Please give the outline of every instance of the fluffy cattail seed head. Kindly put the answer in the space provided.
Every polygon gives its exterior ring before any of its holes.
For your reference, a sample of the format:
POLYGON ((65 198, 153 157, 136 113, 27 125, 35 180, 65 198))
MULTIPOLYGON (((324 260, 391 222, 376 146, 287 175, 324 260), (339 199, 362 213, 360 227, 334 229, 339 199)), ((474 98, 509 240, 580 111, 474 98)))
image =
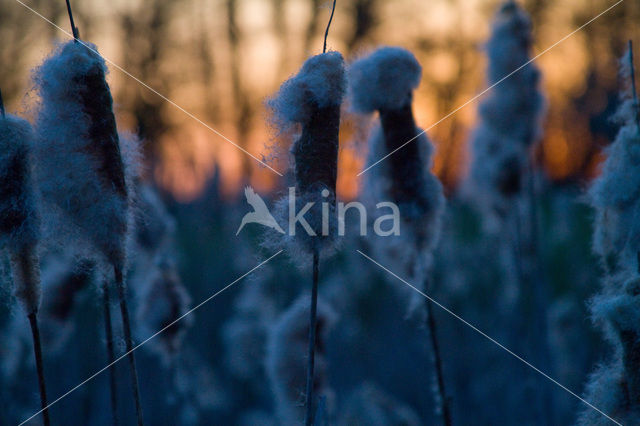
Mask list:
POLYGON ((275 123, 283 129, 294 124, 302 125, 302 133, 296 140, 291 149, 293 155, 296 184, 301 194, 326 188, 335 193, 337 172, 338 138, 340 119, 340 107, 346 87, 343 58, 339 52, 330 52, 315 56, 307 60, 298 74, 283 83, 278 94, 267 103, 274 113, 275 123))
MULTIPOLYGON (((608 338, 615 346, 614 358, 608 365, 599 367, 597 371, 593 374, 587 387, 587 399, 622 424, 637 424, 640 418, 640 279, 636 276, 623 283, 623 286, 612 294, 606 294, 596 297, 592 303, 591 308, 594 319, 599 322, 603 323, 608 338)), ((583 425, 605 424, 604 419, 598 412, 595 416, 593 410, 587 409, 581 415, 578 424, 583 425)), ((614 278, 615 287, 619 287, 620 282, 619 278, 614 278)))
POLYGON ((529 62, 532 43, 531 22, 525 11, 514 1, 509 0, 499 8, 492 25, 492 33, 485 47, 488 59, 487 82, 493 87, 478 108, 479 121, 471 136, 472 165, 469 179, 464 189, 485 211, 502 215, 509 209, 512 197, 521 193, 523 171, 529 160, 531 146, 539 140, 542 134, 542 120, 545 108, 544 98, 539 89, 540 72, 536 66, 529 62))
POLYGON ((634 272, 637 268, 637 255, 640 250, 640 228, 637 224, 640 217, 640 129, 636 121, 636 113, 630 81, 631 72, 628 52, 620 60, 620 79, 626 83, 620 95, 621 103, 615 118, 622 125, 612 144, 605 149, 606 158, 602 166, 601 174, 594 180, 589 191, 589 200, 596 213, 593 246, 595 253, 599 255, 610 273, 614 273, 622 269, 634 272))
POLYGON ((40 271, 37 247, 39 236, 39 218, 36 206, 36 199, 33 186, 30 159, 30 152, 33 146, 34 134, 31 125, 26 121, 11 115, 0 116, 0 246, 7 247, 10 257, 16 296, 29 314, 37 312, 41 300, 40 271))
POLYGON ((430 172, 432 147, 424 132, 416 125, 412 109, 413 91, 420 83, 422 69, 412 52, 396 47, 383 47, 366 56, 355 61, 349 68, 349 77, 351 100, 355 110, 367 113, 379 111, 380 126, 373 132, 369 142, 369 164, 387 157, 365 173, 365 192, 376 198, 374 204, 381 201, 391 201, 398 205, 402 221, 411 228, 411 232, 404 232, 415 236, 414 249, 430 251, 437 240, 440 220, 444 205, 443 189, 437 178, 430 172))
POLYGON ((422 68, 413 54, 405 49, 397 47, 381 47, 370 54, 357 60, 350 65, 348 73, 349 79, 349 91, 352 109, 360 113, 372 113, 378 110, 397 110, 411 104, 412 93, 420 84, 422 68))
POLYGON ((40 139, 35 149, 38 177, 44 198, 57 208, 73 230, 93 245, 111 263, 122 269, 125 259, 125 242, 128 230, 130 189, 128 185, 135 161, 135 142, 129 138, 120 141, 116 128, 112 98, 106 80, 107 69, 104 61, 90 43, 73 41, 61 45, 33 74, 41 101, 37 121, 40 139))
MULTIPOLYGON (((346 80, 342 55, 335 51, 315 56, 307 60, 298 74, 283 83, 277 95, 267 102, 273 113, 274 123, 282 133, 297 127, 302 130, 290 149, 293 157, 297 199, 296 206, 303 206, 308 202, 316 202, 307 216, 311 227, 316 236, 311 236, 301 228, 293 240, 301 245, 302 250, 319 250, 330 246, 332 232, 327 235, 323 232, 321 206, 322 202, 329 202, 333 211, 335 200, 339 140, 340 108, 346 87, 346 80)), ((284 202, 277 208, 279 217, 288 217, 288 207, 284 202)), ((329 214, 330 229, 336 228, 337 222, 334 214, 329 214)))
POLYGON ((528 146, 537 141, 541 134, 541 114, 544 109, 544 99, 538 88, 540 80, 540 72, 535 65, 530 63, 524 66, 530 59, 530 52, 532 45, 531 21, 528 15, 515 1, 509 0, 500 7, 493 22, 491 36, 486 45, 486 51, 489 60, 487 78, 489 85, 502 81, 492 89, 492 95, 481 104, 479 113, 482 119, 491 123, 492 127, 501 135, 508 135, 516 141, 528 146), (507 78, 503 79, 520 67, 524 68, 507 78))

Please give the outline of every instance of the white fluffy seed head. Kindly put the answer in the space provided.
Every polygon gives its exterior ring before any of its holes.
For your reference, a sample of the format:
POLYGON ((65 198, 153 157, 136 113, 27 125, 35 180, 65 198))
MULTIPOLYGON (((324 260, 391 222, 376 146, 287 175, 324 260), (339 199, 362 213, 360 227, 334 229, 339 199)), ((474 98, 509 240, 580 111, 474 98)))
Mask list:
POLYGON ((492 26, 492 34, 486 45, 488 61, 487 82, 492 85, 498 83, 491 91, 491 95, 482 102, 479 108, 480 119, 491 124, 497 133, 509 136, 513 139, 528 146, 537 141, 542 133, 541 124, 545 103, 544 98, 539 90, 540 72, 534 64, 529 63, 532 40, 530 19, 524 10, 514 1, 508 1, 500 7, 492 26))
MULTIPOLYGON (((621 93, 621 104, 615 117, 622 125, 613 143, 605 150, 606 158, 601 169, 601 173, 593 182, 589 191, 589 200, 596 213, 593 248, 611 273, 621 268, 635 271, 637 267, 637 254, 640 249, 640 227, 635 225, 640 217, 640 130, 637 123, 630 84, 626 84, 621 93)), ((621 60, 621 79, 628 83, 629 77, 628 53, 621 60)))
POLYGON ((312 258, 310 254, 317 250, 321 259, 327 258, 335 253, 340 244, 340 239, 336 238, 339 230, 339 222, 334 201, 329 197, 323 197, 321 191, 315 191, 302 194, 295 190, 295 203, 291 194, 278 200, 272 209, 274 218, 285 232, 284 234, 272 229, 266 231, 262 240, 262 246, 272 251, 286 248, 286 253, 296 266, 304 268, 310 264, 312 258), (304 222, 308 225, 308 229, 300 220, 291 227, 294 222, 291 218, 308 208, 303 216, 304 222))
POLYGON ((360 112, 369 113, 377 110, 380 114, 380 124, 374 128, 368 143, 369 149, 368 164, 373 164, 384 157, 385 159, 366 172, 363 192, 376 220, 381 214, 389 215, 389 211, 372 208, 381 202, 391 202, 397 205, 400 216, 400 236, 387 236, 378 238, 375 245, 394 257, 402 246, 411 254, 409 263, 413 265, 417 263, 425 267, 429 264, 432 251, 438 239, 442 214, 444 210, 444 198, 442 185, 431 172, 433 148, 425 133, 416 125, 411 105, 413 91, 420 83, 421 67, 411 52, 398 47, 383 47, 353 63, 349 70, 350 92, 354 109, 360 112))
POLYGON ((380 109, 397 109, 411 102, 412 93, 419 85, 421 78, 422 68, 413 54, 407 50, 399 47, 381 47, 370 54, 359 59, 352 63, 348 70, 350 99, 354 110, 361 113, 371 113, 380 109))
POLYGON ((107 71, 103 58, 82 44, 71 41, 61 45, 34 73, 34 80, 41 100, 37 114, 37 124, 39 139, 34 150, 37 176, 44 200, 50 204, 47 210, 53 212, 46 222, 52 230, 52 236, 60 240, 61 228, 65 230, 64 236, 75 241, 86 241, 111 263, 122 268, 125 260, 125 245, 128 233, 132 175, 138 160, 135 139, 128 137, 120 139, 117 133, 110 91, 105 79, 107 71))
MULTIPOLYGON (((626 387, 625 372, 620 362, 617 361, 608 365, 600 366, 595 372, 591 374, 585 395, 585 399, 591 404, 621 424, 625 425, 640 424, 640 408, 635 404, 630 405, 628 400, 626 387)), ((613 424, 610 420, 590 407, 586 407, 580 415, 577 422, 578 426, 607 426, 613 424)))
POLYGON ((338 52, 327 52, 310 58, 306 61, 300 71, 282 84, 278 93, 272 98, 267 101, 267 106, 273 111, 274 124, 282 130, 287 130, 292 124, 302 124, 309 120, 315 108, 324 108, 334 105, 340 105, 347 85, 344 73, 344 61, 342 55, 338 52))
POLYGON ((295 236, 287 235, 288 227, 284 227, 285 235, 277 234, 268 236, 267 245, 274 244, 289 248, 288 252, 295 258, 299 248, 303 253, 320 252, 324 255, 330 253, 335 246, 335 232, 337 220, 335 214, 337 169, 339 145, 340 108, 346 87, 346 77, 342 55, 336 51, 310 57, 304 64, 299 73, 283 83, 278 93, 267 103, 272 111, 274 124, 281 135, 294 129, 301 130, 295 138, 290 150, 296 186, 295 191, 296 200, 291 196, 286 197, 279 202, 276 208, 276 221, 289 223, 289 203, 304 207, 307 201, 316 203, 306 217, 313 231, 309 232, 299 229, 295 236), (330 232, 322 232, 323 217, 328 217, 330 232), (323 215, 323 204, 328 204, 329 215, 323 215))
POLYGON ((469 196, 477 200, 484 211, 493 211, 503 216, 509 207, 510 200, 522 190, 522 172, 527 160, 527 152, 526 147, 508 136, 498 134, 490 123, 480 122, 471 136, 471 148, 473 163, 468 181, 462 190, 469 196))
POLYGON ((503 216, 511 205, 512 197, 522 192, 521 179, 524 166, 528 163, 530 147, 542 137, 542 122, 545 110, 545 99, 539 87, 540 72, 536 66, 529 62, 532 43, 531 22, 525 11, 515 1, 507 1, 499 8, 492 25, 492 33, 485 47, 488 59, 487 82, 493 87, 478 108, 478 123, 471 137, 472 162, 469 177, 463 187, 463 193, 479 203, 487 219, 503 216))

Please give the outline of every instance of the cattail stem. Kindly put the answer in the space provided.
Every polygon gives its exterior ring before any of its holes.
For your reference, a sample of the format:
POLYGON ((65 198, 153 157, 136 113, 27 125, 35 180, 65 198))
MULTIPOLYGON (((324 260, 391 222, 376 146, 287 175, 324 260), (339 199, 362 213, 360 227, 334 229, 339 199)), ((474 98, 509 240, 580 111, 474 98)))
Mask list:
POLYGON ((0 113, 3 119, 4 118, 6 117, 6 116, 4 104, 1 89, 0 91, 0 113))
POLYGON ((66 2, 67 10, 74 39, 76 42, 79 38, 79 33, 78 29, 75 25, 71 7, 70 2, 70 0, 66 0, 66 2))
POLYGON ((126 299, 126 293, 122 270, 118 267, 114 267, 116 284, 119 298, 126 348, 130 365, 132 385, 136 409, 137 421, 138 426, 143 426, 143 416, 141 404, 135 355, 133 351, 133 342, 131 330, 131 326, 129 316, 129 311, 126 299))
POLYGON ((36 313, 34 312, 27 315, 30 323, 32 334, 34 348, 34 352, 37 371, 42 412, 44 425, 49 426, 50 425, 50 421, 46 391, 41 344, 40 336, 36 313))
POLYGON ((636 88, 635 71, 633 51, 633 44, 631 39, 628 43, 629 49, 629 53, 630 69, 632 88, 633 93, 634 105, 636 113, 636 123, 640 132, 640 105, 638 100, 638 96, 636 88))
POLYGON ((103 299, 104 319, 106 339, 108 362, 111 367, 109 368, 110 384, 110 395, 113 426, 119 425, 119 421, 117 403, 117 386, 115 365, 112 364, 115 362, 115 355, 112 322, 110 308, 110 292, 108 282, 106 279, 103 283, 103 299))
MULTIPOLYGON (((432 351, 434 368, 436 376, 437 391, 436 402, 440 407, 442 420, 444 426, 452 426, 452 419, 450 405, 450 399, 446 392, 442 362, 440 351, 439 342, 437 336, 437 328, 435 318, 432 309, 433 303, 428 299, 426 299, 426 320, 432 351)), ((429 281, 427 277, 424 288, 428 289, 429 285, 429 281)))
POLYGON ((327 45, 327 40, 329 31, 333 18, 335 11, 336 4, 337 0, 334 0, 333 2, 331 14, 325 31, 323 49, 323 53, 326 53, 327 45))
POLYGON ((317 320, 317 301, 318 287, 319 265, 319 253, 317 249, 313 252, 313 279, 311 295, 309 330, 308 355, 307 381, 306 384, 306 406, 305 425, 310 426, 314 424, 313 413, 313 399, 314 377, 315 351, 317 320))

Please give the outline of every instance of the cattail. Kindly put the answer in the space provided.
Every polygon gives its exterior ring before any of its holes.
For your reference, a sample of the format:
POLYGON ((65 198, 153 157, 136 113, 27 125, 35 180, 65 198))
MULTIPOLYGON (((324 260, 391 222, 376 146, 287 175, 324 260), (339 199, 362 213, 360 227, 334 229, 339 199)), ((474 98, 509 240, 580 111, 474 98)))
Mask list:
MULTIPOLYGON (((398 207, 402 222, 407 228, 395 244, 384 241, 390 237, 380 237, 380 244, 375 245, 385 253, 390 253, 394 261, 405 263, 413 276, 422 280, 425 291, 428 286, 427 272, 438 237, 444 204, 443 190, 439 181, 430 171, 432 147, 423 131, 416 125, 412 110, 413 91, 420 83, 422 69, 413 54, 405 49, 394 47, 383 47, 353 63, 349 70, 350 90, 353 108, 362 114, 378 111, 380 126, 374 132, 369 144, 372 170, 366 170, 366 192, 378 202, 382 199, 393 201, 398 207), (373 163, 384 158, 380 164, 373 163)), ((444 424, 451 425, 451 417, 442 369, 442 365, 431 302, 426 299, 426 319, 430 337, 437 385, 434 396, 444 424)))
MULTIPOLYGON (((592 375, 588 384, 585 399, 621 424, 638 424, 640 420, 640 277, 636 275, 625 282, 620 282, 620 278, 613 278, 609 284, 610 288, 623 288, 615 294, 605 294, 594 299, 591 308, 595 321, 602 325, 609 340, 615 347, 614 359, 598 368, 592 375)), ((591 409, 585 409, 577 422, 582 426, 588 426, 610 424, 610 420, 591 409)))
POLYGON ((325 32, 323 53, 308 59, 298 74, 283 83, 278 94, 268 103, 274 114, 275 124, 285 131, 297 126, 301 128, 301 132, 294 142, 291 148, 294 163, 295 191, 290 191, 289 200, 279 202, 278 215, 282 214, 283 209, 289 213, 289 231, 285 238, 292 254, 299 252, 312 254, 312 283, 309 322, 308 357, 305 425, 310 426, 314 421, 314 367, 315 359, 317 299, 319 276, 319 254, 329 252, 333 246, 337 220, 335 211, 340 119, 340 109, 346 86, 343 56, 337 52, 326 52, 328 32, 335 12, 336 0, 334 0, 331 15, 325 32), (308 216, 309 222, 292 223, 291 211, 306 208, 308 202, 313 203, 308 216), (296 197, 294 202, 291 198, 292 194, 296 197))
MULTIPOLYGON (((283 83, 277 95, 267 102, 273 113, 274 123, 281 131, 286 132, 297 126, 301 127, 301 132, 292 145, 291 150, 296 187, 295 192, 295 208, 297 212, 310 201, 315 203, 305 216, 310 228, 306 229, 299 223, 295 224, 295 229, 286 229, 285 243, 291 247, 290 255, 294 257, 301 251, 307 253, 329 251, 333 245, 337 223, 335 216, 335 196, 339 142, 340 108, 346 85, 342 55, 337 52, 328 52, 313 57, 307 60, 298 74, 283 83), (330 210, 325 222, 321 210, 322 203, 328 203, 330 210)), ((287 219, 293 202, 291 198, 281 200, 277 209, 280 219, 287 219)))
MULTIPOLYGON (((76 247, 83 242, 87 256, 97 257, 101 262, 111 265, 115 278, 131 372, 138 424, 143 424, 130 323, 123 276, 126 263, 126 245, 130 230, 130 205, 133 193, 131 189, 132 177, 137 159, 136 139, 132 138, 120 138, 117 132, 110 89, 106 81, 107 68, 104 59, 98 54, 95 46, 83 41, 75 40, 61 45, 33 74, 41 101, 38 113, 37 124, 40 140, 36 147, 37 173, 43 198, 48 202, 57 237, 63 229, 76 247)), ((104 299, 106 312, 110 303, 104 299)))
MULTIPOLYGON (((308 324, 305 320, 309 313, 309 305, 305 297, 300 297, 285 311, 281 315, 270 328, 267 341, 266 368, 276 404, 276 412, 281 424, 299 424, 305 417, 305 387, 304 374, 306 365, 305 360, 307 345, 308 324)), ((314 391, 326 397, 331 397, 331 392, 327 382, 326 347, 328 336, 337 321, 335 312, 321 299, 318 304, 316 328, 316 374, 314 382, 314 391)))
POLYGON ((472 163, 467 188, 475 200, 489 212, 504 215, 508 209, 514 197, 524 189, 523 171, 528 165, 531 146, 541 138, 541 121, 544 110, 544 99, 538 88, 541 72, 531 63, 514 72, 530 60, 529 53, 532 45, 531 24, 529 17, 514 0, 509 0, 498 9, 492 28, 492 33, 486 47, 489 63, 487 74, 488 83, 493 86, 489 95, 481 104, 478 111, 479 122, 471 137, 472 163))
MULTIPOLYGON (((520 312, 514 322, 516 328, 530 336, 528 343, 529 358, 539 369, 551 373, 551 350, 548 340, 547 312, 549 303, 548 289, 538 239, 539 231, 537 182, 541 175, 535 169, 535 148, 542 135, 542 122, 545 111, 545 100, 540 88, 541 73, 531 61, 530 55, 533 42, 531 21, 527 13, 513 0, 508 0, 500 6, 493 21, 491 35, 485 47, 488 58, 487 80, 491 90, 478 109, 479 122, 471 137, 472 163, 467 188, 473 200, 481 207, 486 225, 492 222, 498 225, 496 232, 504 228, 506 222, 515 228, 513 241, 509 242, 511 246, 511 260, 518 275, 520 312)), ((538 422, 553 423, 553 400, 549 394, 540 393, 538 403, 530 405, 537 408, 539 415, 538 422)))
MULTIPOLYGON (((162 260, 158 266, 157 274, 142 297, 142 301, 137 310, 137 320, 147 334, 152 334, 164 328, 182 316, 188 311, 190 303, 190 296, 183 285, 173 264, 168 260, 162 260)), ((155 339, 149 342, 149 347, 159 354, 166 364, 170 364, 176 356, 179 351, 186 332, 194 320, 191 315, 173 325, 162 333, 155 339)))
POLYGON ((412 408, 398 400, 373 383, 365 382, 354 390, 348 398, 343 412, 340 418, 339 424, 344 425, 359 425, 378 426, 393 425, 416 426, 424 424, 416 413, 412 408))
POLYGON ((631 59, 632 52, 631 47, 620 62, 620 75, 622 80, 628 83, 620 95, 622 101, 615 118, 622 125, 615 140, 605 151, 606 157, 599 177, 595 179, 589 191, 590 202, 596 213, 595 220, 593 248, 611 276, 621 270, 635 270, 637 254, 640 250, 640 229, 636 225, 640 203, 640 125, 637 120, 638 109, 635 92, 631 79, 634 74, 634 68, 631 59))
MULTIPOLYGON (((388 155, 388 157, 365 172, 365 192, 377 202, 382 200, 394 202, 399 208, 401 221, 411 229, 403 233, 406 238, 413 239, 410 250, 428 259, 438 239, 444 204, 442 185, 430 171, 433 148, 426 135, 415 123, 412 108, 413 90, 419 85, 421 77, 421 67, 412 53, 404 49, 395 47, 383 47, 353 63, 349 69, 350 97, 354 111, 367 114, 379 111, 380 124, 374 131, 369 142, 369 162, 372 163, 388 155)), ((430 263, 426 259, 422 265, 430 263)))
POLYGON ((31 327, 44 423, 48 425, 50 421, 47 405, 46 387, 43 368, 41 344, 37 315, 41 303, 42 293, 40 279, 40 264, 38 250, 38 244, 40 236, 40 220, 36 204, 36 197, 33 183, 30 156, 34 143, 34 131, 27 121, 5 113, 3 105, 1 109, 0 124, 0 246, 4 246, 9 254, 16 298, 20 301, 28 317, 31 327))
MULTIPOLYGON (((640 116, 635 85, 632 46, 630 41, 628 51, 621 61, 621 76, 625 81, 632 80, 621 94, 622 102, 616 116, 622 126, 614 142, 609 146, 601 175, 595 181, 589 191, 591 204, 596 210, 593 251, 601 257, 607 272, 603 293, 592 300, 591 310, 595 321, 604 329, 605 335, 615 348, 613 359, 596 370, 587 386, 586 397, 601 410, 621 424, 638 424, 640 420, 640 274, 640 235, 637 223, 638 215, 640 180, 636 170, 640 164, 640 116)), ((578 422, 581 426, 606 424, 609 419, 586 409, 581 415, 578 422)))

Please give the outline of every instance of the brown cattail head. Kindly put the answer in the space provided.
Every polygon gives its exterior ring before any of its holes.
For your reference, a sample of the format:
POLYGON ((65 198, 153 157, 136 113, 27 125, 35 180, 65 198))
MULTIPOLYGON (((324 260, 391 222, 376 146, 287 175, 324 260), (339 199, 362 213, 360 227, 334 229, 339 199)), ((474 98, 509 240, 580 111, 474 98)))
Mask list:
MULTIPOLYGON (((64 222, 65 229, 91 244, 111 263, 122 269, 125 259, 125 243, 128 232, 131 176, 135 170, 136 154, 136 141, 131 138, 120 139, 116 130, 112 99, 106 79, 107 68, 103 59, 97 52, 95 46, 80 41, 63 44, 33 73, 41 102, 38 114, 38 128, 40 140, 35 149, 38 176, 43 195, 61 214, 56 216, 64 222)), ((61 226, 58 221, 56 228, 61 226)))
POLYGON ((307 60, 298 74, 283 83, 278 94, 267 103, 274 113, 274 123, 283 131, 294 125, 302 125, 302 132, 291 149, 295 163, 295 178, 300 193, 324 189, 335 192, 339 138, 340 108, 346 87, 343 56, 337 52, 330 52, 315 56, 307 60))
POLYGON ((314 109, 309 119, 303 126, 302 134, 292 147, 295 164, 295 173, 296 185, 300 193, 318 193, 325 188, 335 195, 337 175, 337 166, 339 142, 340 104, 314 109))
POLYGON ((419 85, 422 69, 412 52, 396 47, 383 47, 357 60, 349 67, 350 89, 352 105, 355 110, 364 113, 379 112, 381 130, 373 133, 370 143, 370 162, 382 161, 366 171, 365 178, 371 193, 375 194, 377 201, 392 201, 398 205, 403 220, 412 226, 412 232, 416 235, 419 246, 431 247, 436 238, 444 201, 441 184, 430 171, 432 147, 423 131, 416 125, 412 109, 413 90, 419 85))
POLYGON ((10 257, 16 295, 23 305, 28 314, 37 312, 41 298, 41 294, 37 248, 39 237, 39 220, 33 186, 30 159, 29 155, 33 145, 34 135, 31 125, 26 121, 14 116, 0 117, 0 246, 7 247, 10 257))
POLYGON ((391 182, 391 196, 395 202, 401 206, 410 203, 414 203, 421 209, 431 209, 429 197, 425 197, 425 182, 424 178, 425 168, 425 163, 420 154, 420 146, 415 140, 420 132, 415 123, 410 102, 396 109, 383 109, 379 111, 386 151, 393 154, 388 157, 391 182))
MULTIPOLYGON (((305 217, 309 225, 309 230, 296 225, 296 229, 283 237, 286 246, 297 246, 288 252, 291 254, 315 251, 326 253, 332 248, 337 232, 337 218, 335 214, 335 198, 339 142, 340 108, 346 88, 346 79, 342 55, 337 52, 328 52, 309 58, 305 63, 299 73, 283 83, 277 95, 268 101, 268 107, 273 111, 273 123, 280 133, 288 133, 295 129, 300 131, 291 148, 295 181, 295 203, 290 193, 290 198, 281 200, 276 207, 276 221, 285 222, 292 210, 299 211, 310 202, 313 206, 305 217), (323 207, 329 208, 328 214, 323 214, 323 207)), ((266 245, 271 245, 276 240, 281 243, 281 238, 270 238, 266 245)))

